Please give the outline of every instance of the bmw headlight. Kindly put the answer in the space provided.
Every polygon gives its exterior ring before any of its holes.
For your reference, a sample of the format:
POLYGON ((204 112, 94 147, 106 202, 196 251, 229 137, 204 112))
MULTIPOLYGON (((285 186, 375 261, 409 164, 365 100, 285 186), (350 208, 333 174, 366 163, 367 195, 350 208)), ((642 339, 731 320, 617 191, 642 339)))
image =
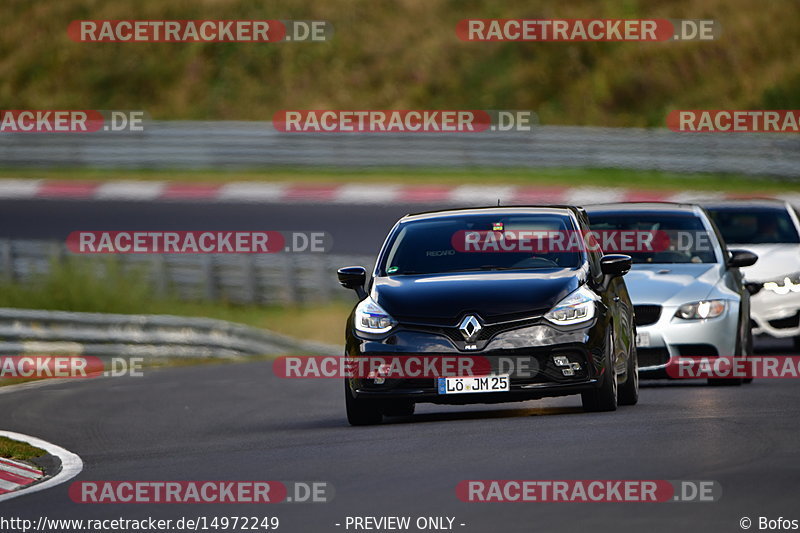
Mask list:
POLYGON ((544 315, 547 320, 558 325, 569 325, 583 322, 591 320, 595 315, 595 302, 598 298, 591 290, 584 286, 582 286, 570 294, 552 308, 548 313, 544 315))
POLYGON ((794 273, 780 278, 763 283, 763 289, 782 295, 792 292, 800 292, 800 273, 794 273))
POLYGON ((675 317, 686 320, 699 320, 718 317, 726 310, 726 304, 725 300, 704 300, 685 304, 679 307, 675 314, 675 317))
POLYGON ((386 333, 392 329, 397 323, 392 317, 371 298, 367 297, 358 304, 355 310, 355 328, 359 331, 367 333, 376 334, 386 333))

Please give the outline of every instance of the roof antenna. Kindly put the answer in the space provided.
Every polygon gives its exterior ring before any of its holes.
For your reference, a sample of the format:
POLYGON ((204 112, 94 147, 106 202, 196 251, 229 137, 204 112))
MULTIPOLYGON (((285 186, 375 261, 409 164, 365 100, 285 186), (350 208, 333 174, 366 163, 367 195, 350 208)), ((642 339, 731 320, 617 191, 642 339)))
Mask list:
POLYGON ((498 198, 497 202, 497 206, 500 206, 500 199, 498 198))

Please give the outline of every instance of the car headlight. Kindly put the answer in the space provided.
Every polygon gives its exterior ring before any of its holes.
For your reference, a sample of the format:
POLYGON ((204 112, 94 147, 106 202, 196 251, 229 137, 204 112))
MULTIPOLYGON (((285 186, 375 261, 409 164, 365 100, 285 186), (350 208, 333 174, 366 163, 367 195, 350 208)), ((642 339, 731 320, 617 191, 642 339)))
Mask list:
POLYGON ((679 307, 675 314, 675 317, 686 320, 699 320, 718 317, 726 310, 726 302, 723 300, 705 300, 686 304, 679 307))
POLYGON ((367 333, 376 334, 385 333, 391 330, 397 323, 392 317, 371 298, 367 297, 356 306, 355 313, 355 328, 359 331, 367 333))
POLYGON ((795 273, 793 274, 787 275, 780 278, 763 283, 763 289, 771 291, 777 294, 783 295, 792 292, 800 292, 800 273, 795 273))
POLYGON ((584 286, 581 286, 558 303, 544 316, 549 321, 559 325, 569 325, 584 322, 592 319, 595 315, 595 302, 598 298, 593 292, 584 286))

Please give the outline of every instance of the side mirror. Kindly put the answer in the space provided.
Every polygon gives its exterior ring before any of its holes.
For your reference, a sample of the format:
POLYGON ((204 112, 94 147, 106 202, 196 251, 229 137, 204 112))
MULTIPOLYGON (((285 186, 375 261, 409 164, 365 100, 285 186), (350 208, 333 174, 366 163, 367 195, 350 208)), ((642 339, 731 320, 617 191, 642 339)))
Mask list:
POLYGON ((727 267, 737 267, 737 268, 750 266, 756 263, 758 259, 758 255, 746 250, 730 250, 731 255, 727 262, 727 267))
POLYGON ((355 290, 361 300, 366 296, 365 286, 367 273, 365 268, 361 266, 350 266, 348 267, 344 267, 337 270, 337 275, 340 285, 348 289, 355 290))
POLYGON ((611 276, 621 276, 627 273, 631 269, 632 261, 631 256, 620 254, 609 254, 603 256, 601 259, 601 270, 603 274, 611 276))

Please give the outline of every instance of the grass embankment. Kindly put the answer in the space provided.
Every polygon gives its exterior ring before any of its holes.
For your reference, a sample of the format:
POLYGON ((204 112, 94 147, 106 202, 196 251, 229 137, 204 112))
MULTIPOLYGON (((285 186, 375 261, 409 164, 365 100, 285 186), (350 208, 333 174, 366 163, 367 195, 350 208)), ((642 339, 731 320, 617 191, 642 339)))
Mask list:
POLYGON ((221 171, 169 171, 74 169, 0 169, 0 178, 34 178, 58 180, 96 181, 127 180, 164 181, 218 184, 237 181, 309 183, 356 183, 414 185, 481 185, 500 186, 505 185, 528 186, 613 187, 658 190, 692 190, 763 195, 800 190, 800 182, 764 176, 712 173, 683 173, 613 169, 550 168, 536 169, 393 169, 280 169, 227 172, 221 171))
POLYGON ((354 303, 348 300, 304 306, 272 306, 238 305, 222 302, 182 301, 170 292, 159 294, 154 293, 142 272, 122 269, 112 258, 71 257, 61 263, 52 265, 49 273, 36 276, 26 282, 0 283, 0 307, 60 310, 68 311, 135 314, 166 314, 215 318, 249 325, 308 340, 339 344, 343 342, 343 327, 347 316, 354 303), (102 269, 102 276, 96 273, 102 269))
POLYGON ((794 23, 800 16, 799 2, 754 2, 750 0, 696 0, 692 2, 593 0, 562 1, 492 0, 374 2, 370 0, 277 0, 267 3, 250 0, 133 0, 110 2, 95 0, 63 0, 56 2, 7 1, 0 3, 0 20, 8 21, 0 35, 0 109, 142 109, 155 119, 268 120, 280 109, 383 109, 529 109, 538 112, 541 123, 619 126, 663 126, 666 114, 672 109, 795 109, 800 107, 800 37, 794 23), (140 19, 311 19, 331 21, 335 31, 331 41, 323 43, 73 43, 66 32, 70 20, 101 20, 140 19), (723 31, 714 42, 462 42, 455 33, 456 24, 464 18, 680 18, 717 20, 723 31))
MULTIPOLYGON (((215 318, 266 329, 301 339, 340 345, 344 343, 344 323, 355 302, 343 301, 304 306, 271 306, 237 305, 221 302, 181 301, 173 293, 154 294, 143 275, 135 271, 123 271, 113 259, 94 260, 82 258, 71 258, 53 266, 48 274, 36 276, 27 282, 0 283, 0 307, 131 314, 163 314, 215 318), (104 273, 101 277, 89 266, 94 262, 100 264, 104 273)), ((145 361, 146 368, 235 362, 227 358, 176 358, 153 358, 145 361)), ((2 378, 0 386, 19 384, 37 380, 26 378, 2 378)), ((249 360, 270 358, 266 356, 245 358, 249 360)))
POLYGON ((37 448, 26 443, 0 436, 0 457, 23 461, 42 456, 46 454, 44 450, 37 448))

